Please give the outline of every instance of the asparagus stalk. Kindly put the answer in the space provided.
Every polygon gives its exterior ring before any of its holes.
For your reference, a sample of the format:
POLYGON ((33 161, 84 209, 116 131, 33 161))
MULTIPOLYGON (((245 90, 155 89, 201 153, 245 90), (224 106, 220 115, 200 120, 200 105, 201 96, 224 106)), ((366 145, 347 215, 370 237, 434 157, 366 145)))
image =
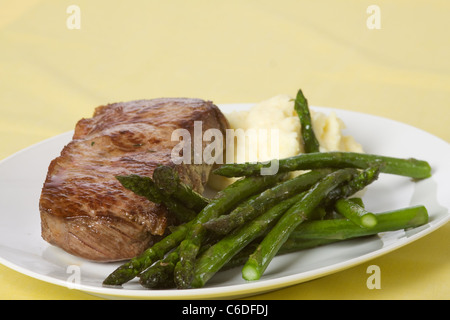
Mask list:
POLYGON ((348 199, 340 199, 335 203, 335 207, 338 213, 345 217, 357 225, 363 228, 373 228, 377 223, 377 217, 372 213, 366 210, 361 206, 353 201, 348 199))
POLYGON ((171 288, 175 287, 174 278, 174 269, 176 264, 179 260, 179 254, 178 249, 175 249, 165 257, 151 266, 146 270, 139 275, 139 282, 142 286, 146 288, 159 289, 164 289, 171 288))
POLYGON ((330 172, 330 170, 318 170, 308 172, 283 182, 275 186, 264 191, 258 196, 250 199, 239 206, 230 213, 210 220, 203 224, 205 228, 219 234, 227 234, 236 228, 253 219, 267 210, 273 205, 305 190, 310 187, 320 179, 330 172))
POLYGON ((199 212, 209 203, 209 199, 206 198, 181 181, 177 172, 172 168, 168 166, 158 166, 153 173, 153 179, 156 185, 165 195, 170 196, 178 200, 182 203, 187 207, 194 210, 194 211, 199 212))
MULTIPOLYGON (((411 158, 405 159, 369 154, 350 152, 317 152, 311 153, 303 154, 279 160, 279 172, 286 172, 300 170, 305 170, 323 168, 354 168, 365 169, 374 166, 380 166, 380 172, 410 177, 416 179, 423 179, 431 176, 431 168, 428 162, 411 158)), ((260 162, 256 163, 224 164, 213 172, 219 175, 229 177, 235 177, 255 175, 259 173, 261 169, 267 166, 265 163, 260 162)))
POLYGON ((248 177, 242 179, 235 182, 218 193, 214 199, 202 210, 193 222, 193 224, 185 238, 180 245, 180 260, 175 267, 175 282, 178 288, 189 288, 194 274, 194 264, 206 231, 202 224, 211 219, 221 215, 227 213, 235 207, 241 202, 253 195, 259 193, 275 184, 286 177, 285 173, 284 174, 272 175, 248 177))
POLYGON ((295 100, 294 107, 298 115, 300 121, 301 127, 301 136, 303 141, 304 151, 306 153, 319 152, 319 148, 320 146, 318 141, 313 130, 310 112, 307 100, 303 94, 302 90, 298 90, 298 92, 295 100))
POLYGON ((201 287, 217 272, 234 256, 251 242, 255 239, 263 235, 276 219, 280 216, 293 205, 304 197, 304 193, 300 193, 292 197, 277 204, 248 224, 237 229, 204 252, 199 258, 196 264, 192 286, 197 288, 201 287))
MULTIPOLYGON (((328 244, 366 236, 374 235, 380 233, 413 228, 421 226, 427 223, 429 218, 427 210, 424 206, 417 206, 379 213, 376 214, 378 221, 376 228, 370 229, 363 229, 346 219, 342 219, 315 221, 308 221, 301 224, 295 229, 277 253, 279 255, 317 247, 328 244)), ((244 265, 248 258, 256 249, 259 243, 256 239, 229 260, 223 267, 221 271, 244 265)))
POLYGON ((349 183, 343 185, 338 188, 331 190, 324 202, 323 205, 325 208, 334 207, 335 202, 342 198, 346 198, 350 197, 360 190, 362 190, 370 184, 377 180, 379 177, 380 170, 378 166, 374 166, 360 171, 357 176, 352 179, 349 183))
POLYGON ((116 177, 124 187, 132 191, 136 194, 145 197, 149 200, 155 203, 163 203, 169 211, 173 213, 181 223, 187 222, 191 220, 196 216, 196 212, 192 209, 188 208, 178 200, 171 197, 161 192, 152 179, 149 177, 132 174, 125 176, 118 176, 116 177))
POLYGON ((249 280, 255 280, 259 279, 279 249, 288 238, 290 234, 299 224, 308 219, 312 211, 319 205, 329 192, 338 186, 342 183, 351 179, 355 173, 355 170, 349 169, 343 169, 334 172, 328 175, 320 181, 306 193, 302 200, 293 205, 288 211, 286 211, 277 223, 265 237, 253 254, 249 258, 243 268, 242 273, 244 279, 249 280))
POLYGON ((356 204, 362 207, 363 208, 365 208, 364 202, 363 202, 362 198, 358 197, 354 197, 350 198, 347 200, 351 201, 356 204))
MULTIPOLYGON (((235 259, 234 256, 238 254, 240 250, 247 246, 250 242, 268 232, 275 222, 285 211, 303 198, 306 193, 301 193, 280 202, 247 224, 243 224, 240 228, 236 229, 230 234, 208 249, 199 259, 196 266, 193 284, 194 287, 201 287, 219 270, 231 260, 235 259)), ((362 189, 366 186, 374 181, 378 176, 378 172, 377 168, 369 168, 354 175, 351 181, 345 184, 339 186, 331 192, 328 193, 322 203, 334 202, 337 196, 348 196, 362 189)), ((310 219, 316 219, 313 216, 317 215, 319 219, 323 217, 316 212, 324 208, 320 206, 315 208, 311 213, 310 219)), ((308 246, 319 241, 309 241, 308 246)))
POLYGON ((161 203, 163 199, 161 193, 156 186, 153 181, 150 177, 142 176, 134 174, 123 176, 116 176, 116 179, 121 183, 123 187, 132 191, 137 195, 142 196, 155 203, 161 203))
POLYGON ((165 254, 177 246, 185 237, 190 227, 191 223, 186 223, 175 228, 172 233, 167 236, 147 249, 140 255, 121 265, 114 271, 103 281, 103 285, 108 286, 119 286, 131 280, 143 271, 149 267, 155 262, 163 258, 165 254))
MULTIPOLYGON (((286 242, 282 245, 276 254, 276 256, 299 251, 301 250, 313 248, 324 245, 336 242, 342 241, 343 240, 331 239, 324 239, 320 238, 314 239, 298 239, 289 237, 286 242)), ((225 271, 237 267, 243 266, 248 260, 250 255, 257 249, 259 244, 258 240, 255 240, 244 248, 234 256, 224 265, 220 271, 225 271)))
MULTIPOLYGON (((307 221, 299 225, 289 236, 278 251, 277 255, 288 253, 350 239, 373 235, 380 233, 400 230, 418 227, 428 223, 429 217, 427 210, 424 206, 420 205, 375 214, 378 222, 373 228, 362 228, 346 218, 339 219, 321 220, 307 221)), ((253 252, 246 248, 237 256, 224 267, 229 268, 243 264, 245 257, 253 252)), ((257 248, 261 248, 259 244, 257 248)))
POLYGON ((346 218, 315 221, 308 221, 299 225, 290 236, 291 240, 299 241, 305 239, 317 239, 342 240, 376 234, 381 232, 392 231, 420 226, 428 222, 428 214, 427 210, 423 205, 404 208, 374 214, 378 223, 371 228, 363 228, 346 218))
MULTIPOLYGON (((146 269, 155 262, 159 260, 168 252, 180 244, 182 240, 186 237, 188 229, 194 224, 194 221, 174 228, 171 234, 162 239, 162 240, 146 250, 139 256, 132 259, 119 267, 104 280, 104 285, 120 285, 129 281, 146 269)), ((376 179, 376 168, 369 168, 361 173, 347 184, 340 186, 338 193, 334 190, 328 194, 327 199, 331 198, 330 202, 335 201, 336 197, 351 195, 376 179)), ((241 200, 236 200, 235 203, 227 204, 229 196, 233 197, 240 192, 236 186, 231 185, 230 188, 223 191, 216 196, 215 203, 219 202, 219 204, 213 205, 209 208, 212 212, 217 208, 222 208, 219 214, 222 214, 229 209, 223 209, 225 207, 231 208, 241 200), (221 206, 221 201, 225 202, 225 206, 221 206)), ((239 181, 245 180, 250 182, 244 186, 248 187, 255 183, 258 179, 257 177, 239 180, 239 181)), ((207 217, 199 221, 207 221, 209 216, 213 216, 213 213, 204 213, 207 217)), ((147 185, 144 185, 144 191, 148 189, 147 185)), ((278 179, 283 178, 279 176, 278 179)), ((142 181, 140 178, 138 181, 142 181)))
MULTIPOLYGON (((376 228, 369 229, 360 227, 347 219, 339 219, 312 221, 306 221, 298 226, 292 233, 277 253, 277 255, 293 252, 353 238, 373 235, 378 233, 416 227, 428 223, 428 214, 425 206, 417 206, 375 214, 378 222, 376 228)), ((262 236, 271 226, 276 219, 295 203, 303 197, 303 193, 281 202, 273 207, 246 226, 234 231, 216 244, 210 247, 201 255, 196 263, 194 278, 191 286, 197 288, 203 287, 210 278, 217 272, 243 265, 248 259, 250 254, 254 252, 258 244, 255 240, 262 236)), ((178 250, 174 251, 139 275, 141 285, 146 288, 161 289, 176 287, 173 280, 173 272, 175 264, 179 259, 178 250)), ((361 200, 348 199, 361 205, 361 200)))

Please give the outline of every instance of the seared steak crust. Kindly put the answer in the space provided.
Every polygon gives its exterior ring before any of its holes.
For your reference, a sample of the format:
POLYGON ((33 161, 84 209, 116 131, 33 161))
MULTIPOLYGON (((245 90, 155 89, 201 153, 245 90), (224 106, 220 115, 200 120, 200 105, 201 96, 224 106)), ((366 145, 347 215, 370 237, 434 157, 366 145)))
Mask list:
POLYGON ((59 156, 51 162, 43 187, 39 204, 41 217, 42 238, 50 243, 61 248, 70 253, 93 261, 115 261, 128 259, 139 254, 164 234, 167 226, 178 223, 162 205, 155 204, 122 187, 115 176, 120 175, 135 174, 151 176, 155 167, 160 164, 170 165, 176 168, 182 180, 199 192, 202 192, 212 166, 205 164, 194 165, 186 164, 174 165, 171 160, 171 150, 179 141, 171 141, 172 132, 176 129, 186 129, 194 136, 194 121, 202 121, 202 131, 212 128, 220 129, 224 135, 228 124, 220 110, 212 103, 197 99, 171 98, 158 99, 134 101, 97 107, 92 118, 82 119, 77 123, 72 141, 65 146, 59 156))

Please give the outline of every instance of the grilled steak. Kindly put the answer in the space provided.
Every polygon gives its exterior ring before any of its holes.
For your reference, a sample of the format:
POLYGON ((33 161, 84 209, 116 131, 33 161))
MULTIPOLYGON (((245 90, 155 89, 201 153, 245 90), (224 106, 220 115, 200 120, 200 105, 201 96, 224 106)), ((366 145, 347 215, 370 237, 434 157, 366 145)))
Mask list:
MULTIPOLYGON (((163 99, 144 100, 113 104, 97 107, 92 118, 82 119, 77 123, 72 141, 65 146, 60 155, 50 163, 47 176, 43 186, 39 205, 41 218, 42 237, 48 242, 63 249, 71 254, 95 261, 115 261, 128 259, 139 254, 163 235, 167 227, 178 222, 163 206, 153 203, 124 188, 114 176, 119 175, 136 174, 150 176, 157 165, 162 164, 174 166, 183 182, 191 186, 198 192, 202 192, 212 166, 205 164, 183 164, 175 165, 171 160, 171 150, 179 141, 171 141, 172 131, 180 128, 187 129, 193 136, 194 128, 194 121, 202 121, 202 132, 210 128, 220 129, 224 136, 228 123, 218 108, 212 103, 197 99, 174 98, 170 99, 163 99)), ((208 144, 203 142, 202 149, 208 144)))

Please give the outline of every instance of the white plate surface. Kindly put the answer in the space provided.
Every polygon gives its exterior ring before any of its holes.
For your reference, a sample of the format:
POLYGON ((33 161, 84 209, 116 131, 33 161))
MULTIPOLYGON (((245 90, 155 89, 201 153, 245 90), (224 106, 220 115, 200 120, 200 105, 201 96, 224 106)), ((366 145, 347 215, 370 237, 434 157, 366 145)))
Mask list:
MULTIPOLYGON (((328 108, 311 107, 314 110, 327 113, 334 111, 348 125, 345 134, 351 134, 363 145, 365 152, 396 157, 413 157, 428 161, 433 169, 433 177, 415 183, 407 178, 384 174, 365 192, 364 201, 370 210, 378 212, 419 204, 426 205, 431 218, 427 225, 408 231, 391 232, 363 239, 357 239, 276 257, 259 281, 246 282, 241 278, 240 268, 218 273, 202 289, 178 290, 145 290, 135 281, 125 284, 122 289, 101 287, 103 279, 117 267, 120 263, 94 263, 72 256, 42 240, 38 203, 42 186, 50 161, 58 155, 65 144, 71 140, 72 132, 65 133, 27 148, 0 162, 0 263, 29 276, 57 285, 64 286, 107 298, 164 299, 228 299, 254 295, 310 280, 346 269, 397 249, 432 232, 450 220, 449 210, 450 206, 450 147, 448 143, 426 132, 402 123, 370 115, 328 108)), ((248 108, 248 104, 220 105, 224 112, 248 108)))

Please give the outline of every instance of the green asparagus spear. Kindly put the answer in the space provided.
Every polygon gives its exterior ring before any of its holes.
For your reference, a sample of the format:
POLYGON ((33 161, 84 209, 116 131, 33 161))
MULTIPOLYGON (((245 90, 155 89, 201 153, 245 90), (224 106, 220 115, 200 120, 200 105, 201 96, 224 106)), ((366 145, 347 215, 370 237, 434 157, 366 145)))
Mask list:
POLYGON ((146 250, 140 255, 121 265, 103 281, 103 285, 110 286, 119 286, 131 280, 143 271, 149 267, 155 262, 163 258, 165 254, 177 246, 185 237, 192 223, 187 223, 177 227, 167 236, 146 250))
POLYGON ((132 191, 138 195, 146 197, 149 200, 155 203, 163 203, 169 211, 173 213, 177 218, 181 222, 187 222, 191 220, 196 216, 196 212, 192 209, 188 208, 183 204, 179 201, 168 196, 160 191, 155 184, 153 180, 149 177, 132 174, 125 176, 118 176, 116 177, 121 183, 124 187, 132 191))
POLYGON ((318 208, 317 206, 313 213, 314 215, 318 211, 323 211, 326 213, 322 218, 326 217, 331 218, 336 218, 336 215, 341 216, 334 211, 334 205, 336 201, 342 198, 347 198, 352 196, 359 191, 363 190, 366 187, 378 179, 380 171, 378 167, 370 167, 361 171, 347 183, 343 184, 329 192, 324 200, 318 208))
POLYGON ((266 231, 276 220, 280 216, 293 205, 304 197, 304 193, 300 193, 279 203, 254 220, 238 229, 237 229, 204 252, 199 258, 196 264, 194 278, 192 284, 193 287, 203 287, 206 282, 227 263, 234 256, 256 238, 263 235, 266 231))
POLYGON ((334 207, 334 203, 338 200, 342 198, 347 198, 353 196, 357 192, 362 190, 369 185, 378 179, 380 171, 378 167, 374 166, 360 171, 353 179, 346 184, 341 185, 341 186, 330 191, 325 200, 323 206, 327 208, 331 206, 334 207))
POLYGON ((153 179, 156 185, 165 195, 170 196, 178 200, 187 207, 194 210, 195 212, 199 212, 209 203, 209 199, 206 198, 181 181, 177 172, 172 168, 168 166, 158 166, 153 173, 153 179))
MULTIPOLYGON (((209 249, 200 257, 196 267, 196 273, 194 279, 193 286, 200 287, 229 260, 251 241, 260 236, 266 231, 270 229, 272 223, 289 208, 295 203, 301 200, 305 193, 301 193, 280 202, 276 205, 272 207, 263 214, 247 224, 243 225, 224 238, 209 249)), ((378 172, 377 168, 370 168, 356 173, 348 183, 340 185, 331 192, 328 193, 322 203, 334 203, 337 197, 346 197, 355 193, 376 180, 378 176, 378 172)), ((324 210, 322 206, 314 209, 311 213, 311 219, 316 219, 313 215, 318 215, 318 219, 323 218, 319 211, 324 210)), ((251 200, 255 200, 259 197, 257 197, 251 200)))
MULTIPOLYGON (((336 242, 342 241, 343 240, 331 239, 323 239, 319 238, 315 239, 294 239, 289 238, 281 247, 276 254, 276 256, 299 251, 301 250, 313 248, 324 245, 336 242)), ((224 265, 220 271, 225 271, 236 267, 240 267, 244 265, 248 260, 250 255, 255 252, 259 244, 258 240, 255 240, 244 248, 234 256, 224 265)))
POLYGON ((132 190, 136 195, 142 196, 155 203, 161 203, 163 199, 161 193, 156 186, 153 181, 150 177, 142 176, 134 174, 123 176, 116 176, 116 179, 127 189, 132 190))
POLYGON ((163 203, 166 207, 168 211, 174 213, 179 222, 184 223, 189 221, 196 217, 196 211, 193 210, 186 207, 181 203, 175 199, 173 199, 169 197, 164 197, 163 202, 163 203))
MULTIPOLYGON (((143 287, 148 288, 158 289, 162 289, 175 288, 176 286, 174 279, 174 271, 176 264, 180 259, 179 254, 179 248, 175 248, 172 252, 168 254, 161 260, 155 263, 146 270, 139 274, 139 281, 143 287)), ((218 241, 215 234, 208 234, 201 246, 199 253, 199 255, 203 254, 207 250, 214 244, 218 241)))
POLYGON ((195 260, 206 232, 202 224, 211 219, 221 215, 227 213, 235 207, 241 202, 253 195, 259 193, 286 178, 286 174, 279 174, 277 175, 272 175, 248 177, 239 180, 235 182, 219 192, 212 200, 199 214, 193 222, 193 224, 185 238, 180 245, 180 259, 175 268, 175 282, 178 288, 190 288, 194 273, 194 268, 195 260))
MULTIPOLYGON (((348 220, 343 218, 339 219, 315 221, 307 221, 299 225, 291 234, 288 239, 282 246, 276 254, 279 255, 316 247, 336 242, 373 235, 380 233, 418 227, 428 223, 429 219, 427 209, 423 206, 416 206, 376 214, 378 222, 376 228, 368 229, 361 228, 348 220)), ((253 241, 226 263, 221 270, 222 271, 244 265, 248 258, 256 249, 259 244, 259 241, 253 241)))
MULTIPOLYGON (((303 154, 279 160, 279 172, 285 172, 299 170, 305 170, 321 168, 358 168, 363 169, 374 166, 379 166, 381 172, 386 173, 407 176, 416 179, 423 179, 431 176, 431 167, 426 161, 414 159, 414 158, 405 159, 369 154, 349 152, 317 152, 315 153, 303 154)), ((267 167, 265 163, 261 162, 257 163, 225 164, 214 171, 214 173, 220 175, 228 177, 234 177, 247 176, 259 174, 261 168, 267 167)))
POLYGON ((363 228, 373 228, 377 224, 377 220, 376 216, 372 213, 366 210, 361 206, 354 202, 348 199, 340 199, 335 203, 335 207, 338 213, 339 213, 354 223, 358 225, 363 228))
POLYGON ((351 201, 356 204, 362 207, 363 208, 365 208, 364 202, 363 202, 362 198, 358 197, 351 197, 353 198, 349 198, 348 201, 351 201))
MULTIPOLYGON (((414 228, 428 223, 429 219, 427 209, 423 206, 414 206, 375 214, 378 222, 376 226, 370 229, 362 228, 345 218, 329 220, 324 220, 306 221, 298 226, 290 235, 288 239, 281 247, 277 253, 279 255, 316 247, 345 240, 374 235, 379 233, 414 228)), ((240 231, 238 237, 238 232, 234 231, 233 234, 228 236, 214 246, 209 248, 200 257, 196 266, 196 274, 193 283, 193 287, 201 287, 218 271, 223 271, 235 267, 244 265, 248 258, 256 249, 260 242, 247 240, 243 242, 239 241, 246 237, 256 239, 261 235, 261 233, 255 234, 249 237, 247 231, 257 227, 256 219, 251 223, 252 227, 246 228, 246 232, 240 231), (216 265, 208 265, 209 262, 216 261, 217 258, 220 262, 213 263, 216 265), (239 245, 234 246, 233 241, 239 242, 239 245), (228 248, 225 244, 232 246, 228 248), (221 247, 224 251, 218 249, 221 247)), ((265 219, 270 217, 278 209, 283 213, 288 208, 299 199, 304 195, 298 195, 275 206, 257 220, 267 222, 265 219)))
MULTIPOLYGON (((206 221, 203 225, 208 231, 213 231, 216 236, 221 237, 228 232, 222 232, 222 228, 227 226, 223 225, 226 220, 222 218, 227 217, 235 212, 242 212, 243 214, 249 211, 249 205, 255 202, 253 201, 262 195, 260 194, 255 194, 236 206, 230 213, 219 216, 206 221)), ((230 231, 233 227, 229 227, 230 231)))
MULTIPOLYGON (((328 244, 362 237, 375 235, 379 233, 415 228, 426 224, 429 220, 427 209, 423 206, 419 205, 380 213, 376 213, 378 223, 373 229, 363 229, 347 219, 341 218, 342 219, 323 220, 307 221, 301 224, 293 231, 277 253, 279 255, 316 247, 328 244)), ((249 256, 255 251, 259 243, 254 241, 236 255, 221 269, 224 270, 243 265, 247 261, 249 256)))
POLYGON ((348 169, 341 169, 330 174, 318 182, 306 193, 302 200, 293 205, 289 210, 285 212, 281 218, 266 236, 255 251, 249 258, 243 268, 242 274, 245 280, 255 280, 259 279, 279 249, 288 238, 290 234, 299 224, 308 219, 311 213, 322 201, 330 191, 337 187, 342 183, 351 179, 356 174, 356 170, 348 169))
POLYGON ((303 142, 304 150, 305 153, 319 152, 320 145, 317 139, 313 130, 310 112, 307 100, 304 96, 302 90, 298 90, 298 92, 295 101, 294 107, 298 115, 300 121, 301 127, 301 134, 303 142))
POLYGON ((207 229, 213 231, 219 234, 227 234, 237 227, 253 219, 264 212, 276 203, 289 198, 298 193, 304 191, 326 175, 332 171, 329 170, 318 170, 308 172, 286 181, 264 191, 260 195, 245 202, 230 213, 210 220, 202 225, 207 229))
POLYGON ((174 269, 176 264, 179 260, 179 254, 178 249, 175 249, 165 257, 151 266, 146 270, 139 275, 139 282, 142 286, 146 288, 159 289, 164 289, 171 288, 175 287, 174 278, 174 269))
POLYGON ((377 224, 371 228, 363 228, 346 218, 315 221, 308 221, 301 224, 290 234, 290 239, 300 240, 303 239, 320 239, 341 240, 358 237, 376 234, 381 232, 392 231, 419 226, 428 223, 428 213, 426 208, 420 205, 374 214, 377 220, 377 224))

